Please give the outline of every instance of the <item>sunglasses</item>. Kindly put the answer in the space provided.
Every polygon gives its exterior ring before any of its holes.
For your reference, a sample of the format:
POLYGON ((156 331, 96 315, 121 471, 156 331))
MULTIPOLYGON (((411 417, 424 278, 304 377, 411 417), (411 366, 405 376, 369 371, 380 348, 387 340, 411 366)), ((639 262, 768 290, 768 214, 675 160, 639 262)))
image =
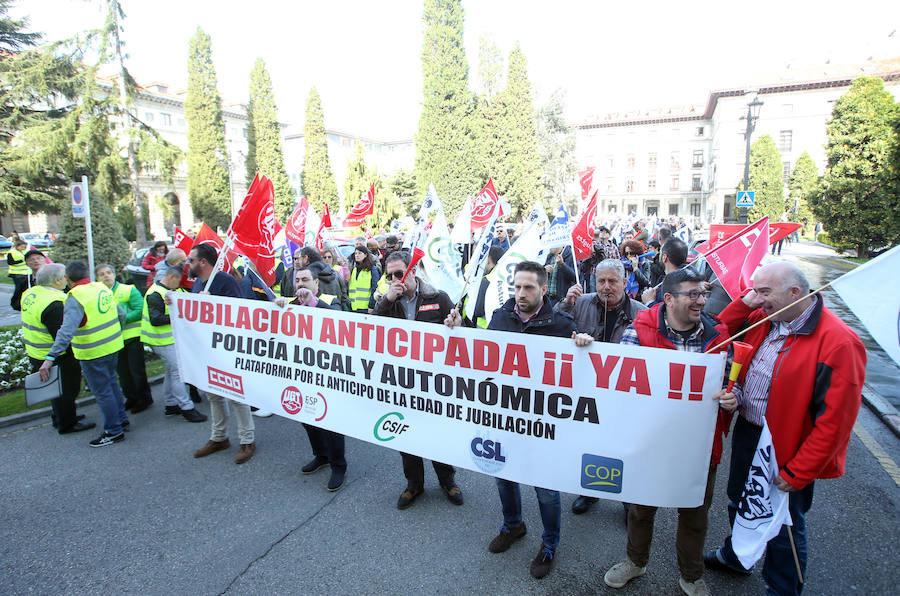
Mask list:
POLYGON ((387 272, 386 274, 388 278, 398 279, 398 280, 403 278, 405 271, 403 270, 398 270, 391 273, 392 272, 387 272))
POLYGON ((333 258, 333 256, 329 254, 325 254, 324 256, 323 254, 323 259, 329 259, 333 258))

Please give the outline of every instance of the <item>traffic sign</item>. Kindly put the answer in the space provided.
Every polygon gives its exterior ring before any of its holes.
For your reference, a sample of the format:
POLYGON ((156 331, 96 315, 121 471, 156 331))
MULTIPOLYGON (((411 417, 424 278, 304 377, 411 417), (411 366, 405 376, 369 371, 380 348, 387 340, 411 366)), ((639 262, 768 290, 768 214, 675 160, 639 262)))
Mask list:
POLYGON ((71 185, 70 189, 71 191, 72 212, 74 218, 84 218, 86 214, 86 196, 87 194, 81 183, 76 183, 71 185))
POLYGON ((737 194, 736 207, 753 207, 755 202, 755 191, 740 191, 737 194))

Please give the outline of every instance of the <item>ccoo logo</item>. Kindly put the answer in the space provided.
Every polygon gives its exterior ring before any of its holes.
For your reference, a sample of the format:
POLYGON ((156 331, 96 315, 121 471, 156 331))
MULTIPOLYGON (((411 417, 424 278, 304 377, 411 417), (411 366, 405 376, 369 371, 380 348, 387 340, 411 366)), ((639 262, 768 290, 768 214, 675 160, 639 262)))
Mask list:
POLYGON ((378 441, 386 442, 393 440, 410 429, 409 424, 403 422, 405 417, 399 412, 392 412, 382 416, 376 423, 373 430, 374 436, 378 441))
POLYGON ((599 491, 615 493, 622 493, 623 461, 618 459, 604 457, 591 454, 583 454, 581 466, 581 484, 582 488, 599 491))
POLYGON ((503 449, 501 442, 493 440, 486 434, 483 436, 475 436, 470 442, 470 451, 472 459, 478 468, 487 473, 493 474, 502 469, 506 464, 506 453, 503 449))

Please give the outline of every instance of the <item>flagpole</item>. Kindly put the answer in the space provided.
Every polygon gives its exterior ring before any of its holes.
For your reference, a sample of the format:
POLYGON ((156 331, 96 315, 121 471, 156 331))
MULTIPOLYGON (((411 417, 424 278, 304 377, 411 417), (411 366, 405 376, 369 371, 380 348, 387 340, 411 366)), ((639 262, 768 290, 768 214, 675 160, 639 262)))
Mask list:
POLYGON ((227 252, 231 246, 232 242, 232 237, 228 234, 222 248, 219 254, 215 265, 210 276, 207 280, 203 290, 206 293, 210 284, 216 274, 222 267, 222 262, 226 255, 227 252))
POLYGON ((746 328, 706 351, 705 353, 710 353, 738 338, 742 336, 751 330, 759 326, 768 321, 777 315, 789 309, 804 300, 819 293, 831 285, 832 282, 829 282, 817 289, 791 303, 754 324, 746 328))
POLYGON ((803 584, 804 582, 797 551, 794 540, 792 532, 790 526, 789 526, 787 531, 792 551, 793 557, 798 574, 799 583, 803 584))

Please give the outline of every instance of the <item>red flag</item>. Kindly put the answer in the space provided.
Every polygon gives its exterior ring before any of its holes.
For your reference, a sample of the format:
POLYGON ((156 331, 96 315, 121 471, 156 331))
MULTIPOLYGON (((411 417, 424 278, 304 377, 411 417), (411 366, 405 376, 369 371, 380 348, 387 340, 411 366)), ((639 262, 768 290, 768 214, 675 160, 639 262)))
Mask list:
POLYGON ((191 238, 176 226, 174 229, 173 240, 175 247, 182 250, 187 256, 194 244, 193 238, 191 238))
POLYGON ((324 207, 324 211, 321 220, 320 226, 315 239, 315 247, 321 252, 324 248, 324 236, 326 228, 330 228, 332 224, 331 223, 330 214, 327 202, 324 207))
POLYGON ((288 220, 285 226, 285 235, 292 241, 301 246, 305 244, 305 230, 307 215, 309 208, 309 204, 305 196, 303 196, 288 220))
MULTIPOLYGON (((472 201, 471 206, 471 230, 473 231, 481 228, 489 223, 495 207, 500 200, 498 195, 494 187, 492 179, 489 179, 486 185, 472 201)), ((504 213, 501 203, 500 216, 502 217, 504 213)))
POLYGON ((373 214, 374 210, 374 199, 375 193, 374 184, 372 184, 366 195, 361 198, 344 219, 342 223, 344 227, 356 227, 362 225, 366 216, 373 214))
MULTIPOLYGON (((193 241, 193 247, 203 243, 210 244, 215 248, 217 253, 220 253, 224 246, 223 240, 206 224, 202 223, 200 228, 196 236, 193 241)), ((223 271, 230 273, 231 265, 228 259, 223 259, 223 271)))
MULTIPOLYGON (((710 239, 706 242, 697 246, 696 248, 698 252, 703 253, 715 248, 742 231, 746 227, 741 224, 710 224, 710 239)), ((781 222, 776 223, 769 223, 770 231, 769 244, 773 244, 786 237, 801 227, 800 223, 781 222)))
POLYGON ((799 223, 784 222, 770 223, 770 236, 769 241, 771 245, 785 238, 803 226, 799 223))
POLYGON ((582 192, 582 196, 581 200, 584 201, 587 197, 591 188, 595 167, 589 167, 579 173, 579 175, 582 192))
POLYGON ((596 210, 597 192, 595 191, 572 231, 572 242, 576 260, 582 260, 591 256, 593 244, 593 222, 596 210))
POLYGON ((767 254, 769 243, 769 223, 767 216, 752 224, 747 226, 739 233, 704 255, 708 263, 716 274, 723 287, 732 299, 737 299, 746 290, 752 287, 752 276, 763 258, 767 254))
POLYGON ((276 259, 278 250, 275 246, 274 239, 279 227, 274 214, 274 190, 272 182, 266 176, 256 176, 235 218, 229 228, 228 233, 234 252, 244 255, 254 263, 261 278, 270 287, 275 281, 276 259))

